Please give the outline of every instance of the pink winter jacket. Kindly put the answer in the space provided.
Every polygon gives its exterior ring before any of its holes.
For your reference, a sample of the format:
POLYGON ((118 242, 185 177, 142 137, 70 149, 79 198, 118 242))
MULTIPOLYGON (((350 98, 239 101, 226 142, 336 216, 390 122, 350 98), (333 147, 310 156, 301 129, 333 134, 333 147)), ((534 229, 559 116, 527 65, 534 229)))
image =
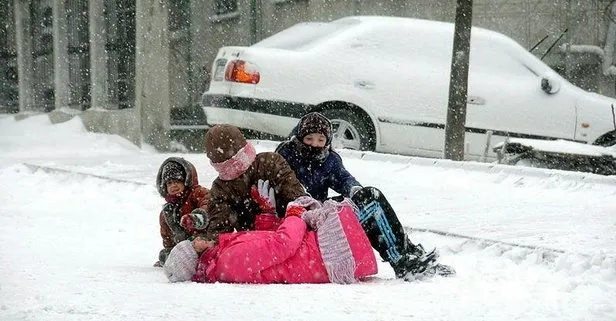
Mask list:
MULTIPOLYGON (((207 283, 219 282, 236 283, 257 283, 261 284, 276 283, 326 283, 330 282, 317 239, 317 232, 308 230, 306 223, 300 217, 291 216, 286 218, 276 231, 251 231, 220 234, 218 246, 201 255, 193 281, 207 283)), ((346 205, 338 214, 355 263, 354 276, 356 280, 377 273, 377 265, 373 250, 360 224, 351 208, 346 205)))

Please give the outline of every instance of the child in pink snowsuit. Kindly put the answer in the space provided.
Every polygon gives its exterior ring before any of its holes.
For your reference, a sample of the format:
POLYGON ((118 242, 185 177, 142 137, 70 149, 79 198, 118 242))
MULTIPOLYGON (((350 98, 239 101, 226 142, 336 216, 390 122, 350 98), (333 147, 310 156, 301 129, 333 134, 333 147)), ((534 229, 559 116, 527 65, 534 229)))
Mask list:
POLYGON ((210 283, 214 282, 267 284, 272 283, 352 283, 363 278, 377 273, 377 264, 371 245, 349 203, 345 202, 326 201, 324 205, 306 196, 288 205, 284 222, 274 231, 250 231, 220 234, 217 244, 207 250, 197 259, 197 253, 189 241, 182 242, 175 247, 170 254, 164 269, 167 276, 172 283, 190 280, 197 282, 210 283))

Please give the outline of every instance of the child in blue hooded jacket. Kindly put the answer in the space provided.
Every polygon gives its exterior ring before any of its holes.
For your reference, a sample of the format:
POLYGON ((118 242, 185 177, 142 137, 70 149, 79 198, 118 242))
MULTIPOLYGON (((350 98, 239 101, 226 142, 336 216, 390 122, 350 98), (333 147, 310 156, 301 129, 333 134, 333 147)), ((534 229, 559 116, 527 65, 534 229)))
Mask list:
POLYGON ((340 155, 331 148, 332 136, 332 126, 330 121, 320 113, 313 112, 304 116, 294 130, 291 139, 281 143, 275 151, 285 158, 308 193, 315 199, 324 202, 328 197, 328 189, 330 188, 344 197, 348 198, 362 186, 345 168, 340 155))
MULTIPOLYGON (((293 130, 291 139, 280 144, 276 150, 289 164, 306 190, 313 198, 322 202, 328 198, 328 192, 330 188, 345 198, 353 198, 353 194, 363 191, 356 195, 375 195, 373 201, 378 202, 377 198, 380 193, 377 189, 368 187, 364 188, 346 169, 339 154, 334 151, 331 146, 333 131, 331 121, 318 112, 311 112, 300 119, 299 123, 293 130)), ((389 207, 378 206, 378 210, 366 205, 372 202, 368 201, 356 209, 356 213, 371 243, 372 247, 378 251, 383 260, 389 262, 398 278, 410 280, 437 274, 442 275, 452 275, 456 272, 450 267, 435 262, 438 256, 437 251, 426 252, 420 244, 415 245, 409 239, 395 212, 389 207)))

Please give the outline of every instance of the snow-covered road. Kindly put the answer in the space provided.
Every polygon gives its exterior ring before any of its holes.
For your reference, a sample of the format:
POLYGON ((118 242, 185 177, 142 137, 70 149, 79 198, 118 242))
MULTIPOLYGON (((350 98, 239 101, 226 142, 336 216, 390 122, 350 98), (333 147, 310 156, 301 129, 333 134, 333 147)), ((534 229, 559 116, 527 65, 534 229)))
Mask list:
MULTIPOLYGON (((385 193, 399 214, 404 225, 557 250, 537 250, 478 240, 415 232, 411 237, 428 247, 435 246, 441 250, 441 260, 457 269, 457 277, 408 283, 393 279, 393 271, 384 263, 377 278, 356 285, 287 285, 169 284, 160 270, 152 267, 161 246, 157 218, 162 202, 153 185, 157 167, 169 155, 156 153, 150 148, 139 149, 117 137, 86 132, 78 119, 52 126, 45 116, 35 116, 18 122, 9 117, 0 117, 0 320, 422 320, 616 320, 616 179, 536 170, 521 172, 472 164, 468 166, 443 166, 439 163, 400 161, 401 157, 362 159, 347 151, 343 153, 347 167, 365 185, 375 185, 385 193)), ((197 166, 202 184, 208 186, 216 175, 202 154, 182 154, 197 166)), ((261 143, 257 149, 271 151, 271 144, 261 143)))

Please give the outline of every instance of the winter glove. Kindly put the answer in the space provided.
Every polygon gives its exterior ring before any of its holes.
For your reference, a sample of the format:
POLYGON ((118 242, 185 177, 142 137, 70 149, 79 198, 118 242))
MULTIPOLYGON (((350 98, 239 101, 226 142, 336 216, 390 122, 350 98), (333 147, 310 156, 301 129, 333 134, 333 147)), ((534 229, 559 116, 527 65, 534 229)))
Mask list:
POLYGON ((162 211, 165 216, 166 221, 172 220, 170 221, 175 221, 175 217, 174 217, 179 210, 180 205, 175 203, 166 203, 163 207, 162 211))
POLYGON ((347 206, 348 202, 345 201, 342 203, 330 200, 328 200, 323 203, 323 206, 317 209, 311 210, 307 210, 302 216, 302 218, 311 229, 317 231, 324 224, 328 217, 335 215, 337 216, 343 206, 347 206))
POLYGON ((268 186, 270 181, 266 180, 258 179, 257 185, 253 185, 251 189, 251 196, 253 200, 257 203, 261 211, 261 213, 266 214, 264 213, 276 215, 276 210, 275 193, 273 187, 268 186))
POLYGON ((316 200, 308 196, 302 196, 293 201, 288 203, 286 208, 285 217, 290 216, 296 216, 301 217, 303 213, 307 210, 319 209, 323 205, 316 200))
POLYGON ((198 230, 204 230, 208 227, 209 221, 208 216, 205 210, 201 208, 198 208, 193 210, 190 214, 186 214, 181 217, 180 222, 180 226, 190 232, 198 230))
POLYGON ((285 217, 294 216, 301 217, 302 215, 306 210, 304 207, 296 205, 291 205, 293 206, 287 206, 285 217))
POLYGON ((178 220, 180 205, 172 203, 168 203, 163 206, 163 215, 167 224, 171 230, 173 234, 172 238, 175 244, 187 239, 189 235, 179 224, 178 220))

